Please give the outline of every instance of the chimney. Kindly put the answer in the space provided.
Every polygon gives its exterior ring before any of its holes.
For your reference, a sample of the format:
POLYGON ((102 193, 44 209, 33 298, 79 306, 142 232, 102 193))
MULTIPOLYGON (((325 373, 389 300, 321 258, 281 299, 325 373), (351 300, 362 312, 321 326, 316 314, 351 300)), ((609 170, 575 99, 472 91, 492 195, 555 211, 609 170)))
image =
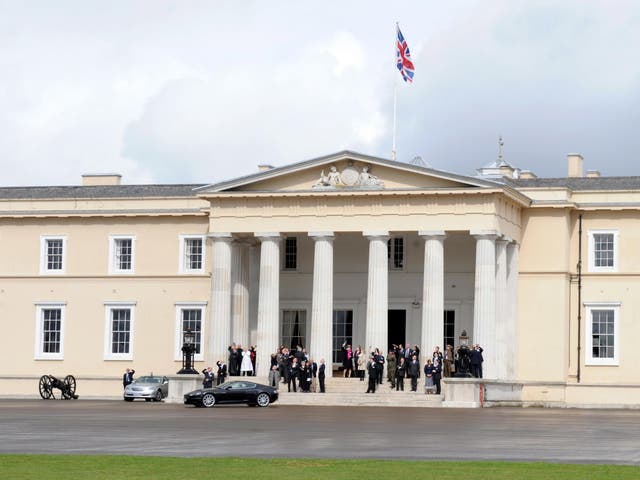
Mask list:
POLYGON ((259 172, 262 172, 270 170, 274 168, 272 165, 266 164, 259 164, 258 166, 259 172))
POLYGON ((587 170, 587 174, 586 177, 589 178, 597 178, 601 177, 601 175, 599 171, 597 170, 587 170))
POLYGON ((121 181, 122 175, 114 173, 109 173, 105 174, 86 174, 82 175, 82 186, 92 186, 115 185, 120 185, 121 181))
POLYGON ((583 177, 583 159, 582 155, 573 153, 575 154, 567 154, 568 166, 568 177, 583 177))

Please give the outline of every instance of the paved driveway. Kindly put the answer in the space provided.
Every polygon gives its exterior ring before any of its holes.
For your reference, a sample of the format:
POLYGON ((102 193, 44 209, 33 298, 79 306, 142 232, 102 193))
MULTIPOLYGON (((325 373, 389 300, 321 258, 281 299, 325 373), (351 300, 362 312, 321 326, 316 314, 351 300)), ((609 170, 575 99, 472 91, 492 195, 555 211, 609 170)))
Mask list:
POLYGON ((265 409, 232 406, 198 409, 175 404, 111 401, 80 400, 76 401, 50 400, 0 400, 0 453, 118 454, 175 456, 227 456, 493 460, 505 460, 640 464, 640 411, 517 409, 437 409, 342 407, 310 407, 273 405, 265 409))

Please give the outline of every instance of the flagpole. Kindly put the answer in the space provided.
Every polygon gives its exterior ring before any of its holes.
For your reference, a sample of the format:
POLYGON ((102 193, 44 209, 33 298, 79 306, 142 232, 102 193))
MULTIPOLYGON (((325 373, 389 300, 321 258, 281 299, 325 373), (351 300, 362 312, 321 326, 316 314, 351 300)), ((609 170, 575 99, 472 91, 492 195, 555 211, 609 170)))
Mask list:
POLYGON ((391 158, 394 162, 396 159, 396 121, 397 99, 397 78, 394 82, 393 108, 393 123, 392 146, 392 151, 391 158))
MULTIPOLYGON (((397 108, 397 77, 394 72, 394 84, 393 107, 393 115, 392 138, 392 147, 391 158, 394 162, 396 159, 396 122, 397 118, 396 114, 397 108)), ((397 42, 398 32, 399 26, 397 21, 396 24, 396 34, 395 36, 396 40, 394 43, 394 59, 397 63, 397 42)))

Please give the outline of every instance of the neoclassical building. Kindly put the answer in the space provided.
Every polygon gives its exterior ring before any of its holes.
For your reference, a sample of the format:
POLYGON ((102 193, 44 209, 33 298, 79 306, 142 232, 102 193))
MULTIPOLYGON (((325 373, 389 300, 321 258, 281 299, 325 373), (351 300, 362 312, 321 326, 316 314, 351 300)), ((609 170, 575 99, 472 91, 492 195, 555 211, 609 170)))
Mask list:
POLYGON ((215 184, 175 185, 121 185, 120 175, 85 175, 81 186, 49 187, 0 187, 0 320, 10 340, 0 354, 5 369, 0 379, 5 394, 35 393, 35 380, 44 373, 78 376, 88 394, 103 395, 117 393, 117 379, 128 366, 140 372, 172 373, 180 369, 182 335, 186 329, 196 332, 196 363, 201 369, 226 356, 229 343, 257 346, 258 375, 266 375, 270 355, 280 345, 304 344, 313 358, 337 365, 342 342, 386 350, 392 344, 411 343, 430 353, 434 346, 457 345, 462 332, 484 347, 484 377, 521 386, 524 400, 562 404, 640 404, 640 383, 635 366, 640 360, 640 350, 633 344, 640 333, 640 257, 636 247, 640 239, 640 177, 603 177, 593 170, 584 175, 581 155, 568 156, 568 177, 547 179, 513 167, 500 158, 472 177, 345 151, 277 168, 263 166, 258 173, 215 184))

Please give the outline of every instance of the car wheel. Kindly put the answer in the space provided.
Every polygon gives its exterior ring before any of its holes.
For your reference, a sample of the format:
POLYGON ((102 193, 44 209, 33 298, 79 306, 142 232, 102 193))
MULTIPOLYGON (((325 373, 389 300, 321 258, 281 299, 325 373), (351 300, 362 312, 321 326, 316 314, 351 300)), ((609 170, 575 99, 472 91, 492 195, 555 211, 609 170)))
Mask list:
POLYGON ((261 407, 267 407, 270 403, 270 399, 268 394, 264 393, 260 393, 257 397, 257 404, 261 407))
POLYGON ((133 400, 133 398, 131 398, 125 397, 124 400, 128 402, 132 402, 133 400))
POLYGON ((158 402, 162 401, 163 397, 162 392, 161 390, 158 390, 155 395, 154 397, 154 401, 158 402))
POLYGON ((206 393, 202 398, 202 405, 207 408, 212 407, 214 406, 216 401, 214 395, 210 393, 206 393))

